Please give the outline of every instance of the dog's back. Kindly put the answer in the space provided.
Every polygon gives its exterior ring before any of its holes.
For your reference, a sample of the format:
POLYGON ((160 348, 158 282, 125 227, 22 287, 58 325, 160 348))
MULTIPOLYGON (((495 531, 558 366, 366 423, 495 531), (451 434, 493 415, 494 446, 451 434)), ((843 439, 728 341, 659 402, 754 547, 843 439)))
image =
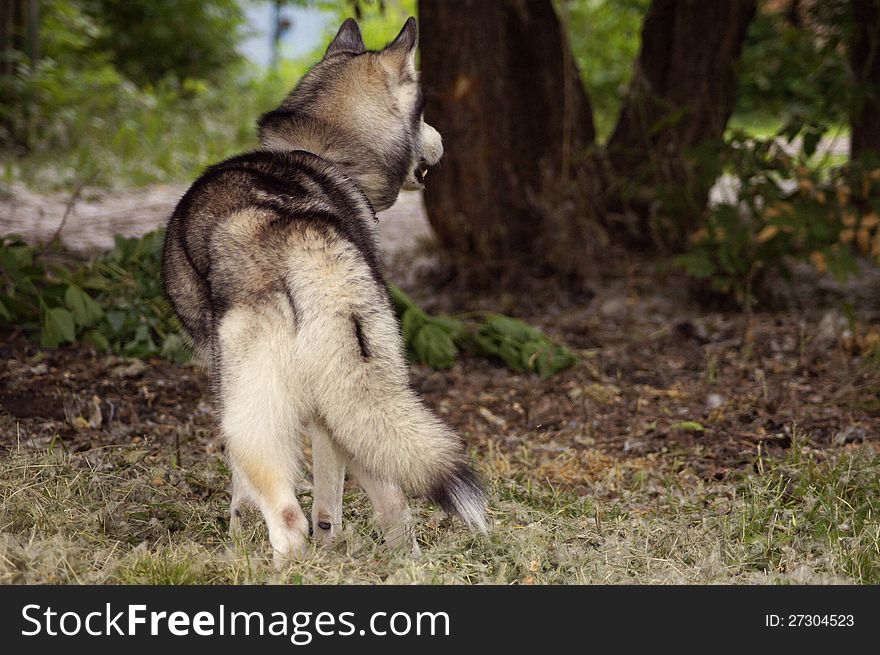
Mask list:
MULTIPOLYGON (((411 130, 409 138, 394 145, 407 165, 389 166, 382 160, 371 170, 368 146, 353 149, 360 159, 354 166, 322 152, 268 150, 236 157, 208 169, 182 199, 170 220, 166 239, 163 277, 167 294, 183 326, 210 365, 234 480, 233 515, 242 499, 251 499, 262 509, 277 554, 301 548, 308 526, 293 492, 299 469, 302 435, 311 434, 315 459, 315 523, 330 526, 341 520, 341 469, 347 465, 370 493, 380 513, 404 513, 397 488, 432 499, 480 529, 485 529, 483 490, 467 462, 461 441, 421 403, 411 388, 399 328, 378 264, 373 207, 391 190, 395 197, 405 174, 426 161, 420 135, 411 130), (382 189, 369 198, 363 189, 382 189), (326 493, 317 488, 326 477, 326 493), (319 455, 333 465, 317 463, 319 455)), ((292 110, 296 103, 287 102, 288 108, 263 121, 273 127, 272 139, 296 142, 311 114, 292 110)), ((374 62, 339 59, 374 53, 334 51, 331 43, 332 66, 375 66, 374 62)), ((307 131, 312 142, 316 132, 329 129, 323 124, 307 131)), ((349 45, 346 23, 338 35, 349 45)))
POLYGON ((231 159, 211 167, 194 183, 179 203, 168 224, 164 255, 163 282, 172 305, 199 352, 210 353, 214 319, 236 304, 263 304, 270 296, 289 295, 280 265, 295 247, 317 234, 330 241, 344 240, 370 268, 375 280, 381 281, 372 224, 375 216, 367 198, 340 172, 327 162, 307 152, 258 151, 231 159))

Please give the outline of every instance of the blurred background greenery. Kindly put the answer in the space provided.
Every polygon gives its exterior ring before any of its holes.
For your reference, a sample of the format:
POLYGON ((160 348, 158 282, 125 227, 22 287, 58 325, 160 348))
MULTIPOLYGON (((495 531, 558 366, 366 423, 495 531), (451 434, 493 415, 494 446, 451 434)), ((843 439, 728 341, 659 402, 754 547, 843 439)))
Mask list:
MULTIPOLYGON (((40 0, 37 36, 38 57, 31 61, 27 46, 7 52, 12 64, 11 74, 0 75, 0 163, 5 181, 20 181, 44 191, 72 188, 85 179, 91 184, 135 186, 194 178, 202 168, 236 152, 255 147, 255 118, 277 104, 321 53, 332 32, 353 7, 347 2, 286 2, 276 3, 257 0, 185 0, 169 3, 140 0, 40 0), (276 17, 293 28, 279 31, 277 65, 271 66, 266 54, 272 46, 276 17), (292 58, 283 56, 288 49, 300 54, 292 58)), ((413 2, 364 3, 361 11, 364 36, 372 45, 384 44, 415 9, 413 2)))
MULTIPOLYGON (((367 43, 377 47, 394 36, 405 17, 416 13, 416 0, 360 1, 307 0, 276 2, 255 0, 182 0, 172 3, 143 0, 43 0, 39 1, 38 58, 31 62, 27 48, 9 51, 16 74, 0 75, 0 139, 3 177, 46 190, 70 187, 85 179, 104 185, 144 185, 160 181, 190 179, 209 163, 254 145, 254 117, 276 105, 318 55, 342 18, 357 12, 367 43), (278 65, 268 66, 275 19, 281 18, 278 65)), ((752 21, 740 66, 736 110, 730 124, 760 136, 775 132, 793 113, 835 125, 844 125, 851 100, 851 78, 844 47, 846 26, 844 2, 817 3, 809 26, 797 23, 773 2, 752 21)), ((606 139, 612 129, 639 50, 641 26, 650 0, 557 0, 556 5, 590 98, 600 140, 606 139)))

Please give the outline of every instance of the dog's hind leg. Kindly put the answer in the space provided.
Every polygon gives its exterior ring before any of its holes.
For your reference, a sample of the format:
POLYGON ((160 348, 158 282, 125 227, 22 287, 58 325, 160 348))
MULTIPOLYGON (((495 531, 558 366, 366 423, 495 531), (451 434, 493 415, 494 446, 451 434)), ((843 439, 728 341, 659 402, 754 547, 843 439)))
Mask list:
POLYGON ((230 463, 234 472, 233 477, 260 509, 266 522, 273 551, 273 558, 278 569, 282 566, 285 558, 301 556, 305 550, 308 531, 308 521, 295 496, 295 487, 297 479, 297 454, 295 447, 297 440, 292 434, 278 430, 271 417, 262 412, 251 413, 246 406, 238 406, 234 402, 223 409, 223 429, 227 440, 230 463), (247 429, 241 429, 243 423, 247 425, 247 429))
POLYGON ((377 520, 383 532, 386 543, 390 549, 410 547, 413 556, 420 556, 420 550, 415 538, 412 514, 406 496, 398 485, 381 479, 360 469, 353 469, 353 475, 367 494, 374 508, 377 520))
POLYGON ((232 485, 230 506, 229 531, 230 536, 234 538, 239 536, 241 531, 241 509, 244 503, 247 499, 246 483, 242 480, 242 474, 234 466, 232 469, 232 485))
POLYGON ((342 507, 345 470, 345 459, 333 443, 325 428, 319 422, 313 422, 308 431, 311 437, 312 447, 313 487, 312 529, 315 540, 321 542, 328 542, 337 536, 342 524, 342 507))
POLYGON ((294 482, 285 466, 277 460, 260 455, 254 456, 240 452, 238 456, 234 456, 235 465, 239 467, 266 522, 273 551, 273 559, 277 568, 281 568, 287 558, 294 558, 302 556, 305 550, 308 531, 308 521, 299 504, 294 493, 294 482))
POLYGON ((305 550, 308 531, 308 522, 295 496, 295 488, 300 475, 301 435, 302 424, 297 420, 303 413, 302 405, 288 379, 284 344, 277 339, 283 333, 270 324, 272 316, 256 316, 246 309, 233 309, 228 312, 219 330, 220 344, 219 389, 221 397, 221 425, 227 445, 227 451, 235 482, 260 509, 267 524, 276 566, 280 567, 286 557, 298 557, 305 550))

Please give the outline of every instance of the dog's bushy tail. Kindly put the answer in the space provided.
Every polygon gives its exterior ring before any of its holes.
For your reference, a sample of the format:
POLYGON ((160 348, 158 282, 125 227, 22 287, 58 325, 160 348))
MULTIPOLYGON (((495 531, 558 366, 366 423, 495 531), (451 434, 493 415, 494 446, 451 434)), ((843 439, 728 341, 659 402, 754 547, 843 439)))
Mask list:
POLYGON ((440 505, 447 513, 457 516, 478 531, 487 532, 485 494, 480 479, 469 463, 464 446, 459 437, 426 408, 409 388, 383 389, 375 387, 388 383, 380 376, 371 380, 361 380, 359 375, 349 372, 322 396, 321 415, 333 440, 356 465, 379 478, 395 482, 410 494, 426 498, 440 505))
POLYGON ((442 478, 437 486, 428 494, 428 498, 440 506, 448 513, 459 517, 469 525, 483 533, 487 531, 485 513, 486 507, 485 494, 481 481, 473 469, 463 462, 453 473, 442 478))
POLYGON ((396 484, 410 494, 431 499, 478 530, 486 531, 485 496, 481 483, 471 467, 462 440, 421 402, 409 383, 409 374, 399 325, 385 291, 351 247, 318 240, 319 247, 301 251, 287 278, 291 301, 298 306, 295 344, 298 364, 307 382, 315 411, 335 444, 356 467, 376 477, 396 484))

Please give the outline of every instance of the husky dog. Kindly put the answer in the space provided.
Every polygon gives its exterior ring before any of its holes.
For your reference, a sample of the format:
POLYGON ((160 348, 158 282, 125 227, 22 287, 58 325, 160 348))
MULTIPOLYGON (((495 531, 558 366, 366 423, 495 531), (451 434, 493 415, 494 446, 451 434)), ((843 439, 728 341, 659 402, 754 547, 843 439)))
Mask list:
POLYGON ((295 496, 304 435, 311 438, 314 480, 312 523, 316 540, 331 540, 341 528, 344 475, 347 468, 368 494, 390 546, 396 546, 412 539, 406 494, 427 497, 480 531, 486 531, 484 492, 458 437, 422 404, 410 385, 399 326, 380 269, 375 237, 376 212, 392 206, 401 188, 422 189, 427 168, 438 163, 444 151, 439 133, 423 121, 424 102, 415 67, 417 25, 411 17, 393 42, 380 51, 367 51, 355 20, 346 19, 322 59, 304 77, 278 108, 259 118, 261 150, 233 158, 208 168, 185 194, 169 220, 164 250, 163 277, 165 291, 188 336, 209 366, 233 480, 230 530, 238 530, 241 503, 253 501, 265 517, 277 564, 303 551, 310 526, 295 496))

